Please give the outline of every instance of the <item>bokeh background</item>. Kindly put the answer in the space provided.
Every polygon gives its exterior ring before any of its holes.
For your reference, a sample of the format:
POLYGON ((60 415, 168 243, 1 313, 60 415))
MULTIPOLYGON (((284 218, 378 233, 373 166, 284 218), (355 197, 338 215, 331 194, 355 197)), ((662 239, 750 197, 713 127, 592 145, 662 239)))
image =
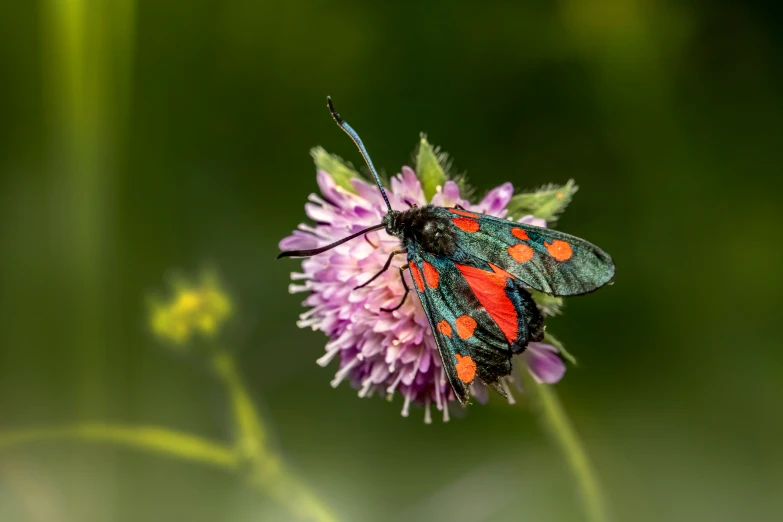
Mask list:
MULTIPOLYGON (((237 315, 220 340, 232 350, 287 462, 342 518, 351 521, 582 521, 569 469, 524 402, 513 407, 496 397, 448 423, 423 424, 421 408, 400 418, 401 400, 359 399, 351 386, 329 387, 334 369, 315 366, 326 341, 320 334, 296 329, 302 296, 286 292, 296 261, 275 261, 278 241, 303 220, 305 197, 317 189, 309 149, 317 144, 358 164, 361 158, 330 118, 323 102, 327 93, 365 140, 377 166, 390 175, 409 162, 420 131, 448 152, 481 191, 510 180, 519 190, 574 178, 581 187, 558 227, 599 244, 614 256, 618 269, 615 286, 575 300, 549 326, 581 360, 556 387, 595 463, 617 521, 778 521, 783 513, 783 353, 780 349, 783 137, 780 11, 773 3, 624 0, 604 2, 274 2, 41 0, 0 4, 0 431, 89 420, 162 425, 225 441, 232 436, 225 394, 200 358, 160 346, 149 332, 145 297, 164 288, 173 270, 193 275, 206 266, 216 267, 235 302, 237 315)), ((232 474, 190 463, 103 445, 51 441, 0 451, 0 519, 10 521, 229 521, 288 520, 290 515, 232 474)))

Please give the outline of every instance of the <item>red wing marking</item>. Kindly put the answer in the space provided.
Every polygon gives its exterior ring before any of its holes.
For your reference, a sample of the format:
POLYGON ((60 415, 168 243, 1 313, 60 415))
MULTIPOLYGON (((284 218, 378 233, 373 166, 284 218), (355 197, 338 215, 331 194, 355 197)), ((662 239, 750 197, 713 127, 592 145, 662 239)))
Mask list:
POLYGON ((565 261, 571 258, 573 254, 571 246, 567 242, 560 240, 555 240, 551 243, 545 243, 545 246, 554 259, 560 262, 565 261))
POLYGON ((431 289, 435 289, 438 287, 439 279, 439 274, 437 270, 428 262, 424 260, 422 267, 424 278, 427 284, 431 289))
POLYGON ((451 221, 460 229, 466 232, 477 232, 480 227, 479 222, 473 219, 463 218, 453 218, 451 221))
POLYGON ((470 356, 462 356, 456 353, 455 356, 457 361, 456 368, 458 378, 465 383, 471 383, 475 377, 476 369, 476 365, 470 356))
POLYGON ((518 339, 518 315, 513 303, 506 293, 506 283, 512 276, 494 265, 490 264, 491 272, 468 266, 455 264, 465 278, 469 286, 483 307, 484 307, 506 337, 511 345, 518 339))
POLYGON ((507 250, 509 254, 513 259, 519 263, 523 263, 528 261, 533 258, 534 253, 533 249, 529 246, 525 244, 520 243, 508 248, 507 250))
POLYGON ((453 337, 452 336, 452 328, 450 324, 445 320, 441 320, 438 324, 437 327, 438 331, 445 336, 449 338, 453 337))
POLYGON ((511 230, 512 235, 521 240, 528 240, 530 239, 527 233, 523 230, 518 228, 515 228, 511 230))
POLYGON ((464 340, 470 338, 473 334, 478 323, 472 318, 466 315, 462 315, 456 319, 456 329, 458 334, 460 338, 464 340))
POLYGON ((457 209, 449 209, 450 212, 458 215, 467 217, 476 218, 480 217, 480 215, 479 214, 468 211, 457 209))
POLYGON ((418 268, 415 264, 410 264, 410 269, 414 280, 420 292, 424 293, 424 284, 421 273, 418 268))

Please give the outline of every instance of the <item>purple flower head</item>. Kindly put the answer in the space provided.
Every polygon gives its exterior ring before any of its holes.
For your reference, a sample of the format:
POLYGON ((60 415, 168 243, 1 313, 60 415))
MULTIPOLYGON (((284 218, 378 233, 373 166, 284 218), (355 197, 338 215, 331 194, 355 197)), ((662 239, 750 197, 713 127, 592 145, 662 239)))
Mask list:
MULTIPOLYGON (((456 399, 448 383, 428 320, 417 297, 410 298, 394 313, 380 310, 397 306, 404 291, 397 268, 405 263, 403 256, 395 256, 391 267, 366 287, 353 290, 379 272, 393 250, 399 248, 399 240, 380 229, 302 261, 302 271, 291 273, 290 293, 309 292, 303 303, 308 310, 300 315, 298 326, 323 331, 327 336, 326 353, 316 361, 323 367, 337 359, 340 366, 330 384, 334 387, 347 380, 359 390, 360 398, 377 394, 391 398, 397 392, 403 397, 402 416, 408 416, 411 403, 425 406, 425 422, 431 422, 431 405, 441 412, 445 422, 449 417, 448 404, 456 399)), ((310 249, 326 245, 381 222, 387 210, 377 187, 355 176, 341 186, 326 170, 318 170, 317 177, 321 195, 311 194, 305 208, 307 216, 317 225, 300 224, 294 233, 280 242, 281 250, 310 249)), ((419 178, 412 168, 403 167, 402 172, 391 178, 387 197, 395 210, 406 210, 412 205, 461 206, 469 210, 506 219, 514 190, 510 182, 495 188, 476 204, 463 198, 458 183, 446 179, 428 202, 419 178)), ((564 375, 565 367, 555 347, 545 343, 531 343, 522 355, 528 369, 538 382, 555 383, 564 375)), ((482 383, 475 381, 470 392, 481 402, 488 394, 482 383)), ((546 227, 546 221, 527 215, 517 221, 546 227)), ((508 390, 508 378, 500 384, 508 390)), ((410 273, 404 273, 411 287, 410 273)))

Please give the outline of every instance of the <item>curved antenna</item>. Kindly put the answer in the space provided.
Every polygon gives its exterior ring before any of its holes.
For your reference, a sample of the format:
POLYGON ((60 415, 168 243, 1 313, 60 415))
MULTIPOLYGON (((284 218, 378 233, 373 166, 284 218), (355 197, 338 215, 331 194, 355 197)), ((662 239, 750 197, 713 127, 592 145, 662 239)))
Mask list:
POLYGON ((392 211, 389 201, 380 180, 367 151, 362 141, 354 129, 344 121, 336 111, 330 97, 327 95, 327 104, 332 116, 335 121, 348 135, 354 142, 360 151, 366 163, 373 175, 380 190, 387 207, 389 211, 392 211))
POLYGON ((381 223, 360 231, 347 237, 325 246, 319 248, 304 250, 294 250, 281 252, 277 257, 277 259, 285 257, 308 257, 322 253, 364 234, 373 231, 385 228, 385 224, 381 223))

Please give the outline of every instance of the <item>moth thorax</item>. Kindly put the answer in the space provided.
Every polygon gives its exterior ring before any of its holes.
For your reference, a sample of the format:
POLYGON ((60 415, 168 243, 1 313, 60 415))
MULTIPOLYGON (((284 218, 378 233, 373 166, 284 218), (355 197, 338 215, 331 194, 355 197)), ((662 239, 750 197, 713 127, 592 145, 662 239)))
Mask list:
POLYGON ((448 219, 443 217, 432 205, 419 208, 414 208, 402 213, 399 217, 399 221, 405 239, 418 243, 422 249, 433 254, 450 256, 456 251, 456 229, 448 219))

